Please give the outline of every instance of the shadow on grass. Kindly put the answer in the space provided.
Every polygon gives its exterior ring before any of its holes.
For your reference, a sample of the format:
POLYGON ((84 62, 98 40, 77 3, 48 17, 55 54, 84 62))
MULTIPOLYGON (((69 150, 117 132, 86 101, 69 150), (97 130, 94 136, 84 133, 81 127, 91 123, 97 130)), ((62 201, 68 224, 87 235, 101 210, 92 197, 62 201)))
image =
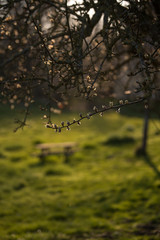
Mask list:
POLYGON ((156 165, 152 160, 150 156, 147 154, 144 156, 142 157, 144 158, 142 158, 149 167, 152 168, 156 175, 160 178, 160 172, 156 165))
POLYGON ((144 224, 140 224, 138 225, 136 230, 135 233, 137 235, 142 235, 140 236, 145 235, 150 236, 154 235, 153 236, 158 233, 159 235, 159 218, 157 218, 153 220, 144 224))
POLYGON ((0 159, 5 159, 7 157, 2 153, 0 153, 0 159))
POLYGON ((23 146, 19 145, 14 145, 12 146, 7 146, 5 149, 5 150, 11 152, 9 151, 13 152, 12 151, 14 152, 19 151, 23 149, 23 146))
POLYGON ((36 167, 43 167, 49 164, 50 163, 52 163, 46 159, 41 160, 40 158, 39 161, 38 161, 34 163, 29 164, 29 167, 33 168, 36 167))
POLYGON ((116 136, 111 136, 110 138, 103 142, 103 145, 111 145, 115 146, 113 145, 118 146, 116 145, 120 146, 119 145, 131 144, 135 142, 135 139, 132 137, 126 136, 122 137, 116 136))

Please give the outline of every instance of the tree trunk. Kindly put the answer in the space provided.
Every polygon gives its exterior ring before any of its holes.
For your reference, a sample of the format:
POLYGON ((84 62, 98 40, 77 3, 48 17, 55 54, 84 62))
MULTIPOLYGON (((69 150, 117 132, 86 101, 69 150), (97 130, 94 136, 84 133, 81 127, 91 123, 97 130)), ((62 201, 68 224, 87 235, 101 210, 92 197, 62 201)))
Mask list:
POLYGON ((142 145, 141 150, 143 155, 144 153, 144 156, 147 152, 147 144, 148 134, 149 120, 149 109, 147 108, 145 108, 144 124, 143 132, 142 145))
POLYGON ((147 108, 145 108, 144 119, 143 133, 142 136, 142 142, 141 146, 137 148, 135 154, 138 156, 143 156, 147 155, 147 145, 148 135, 149 119, 149 109, 147 108))

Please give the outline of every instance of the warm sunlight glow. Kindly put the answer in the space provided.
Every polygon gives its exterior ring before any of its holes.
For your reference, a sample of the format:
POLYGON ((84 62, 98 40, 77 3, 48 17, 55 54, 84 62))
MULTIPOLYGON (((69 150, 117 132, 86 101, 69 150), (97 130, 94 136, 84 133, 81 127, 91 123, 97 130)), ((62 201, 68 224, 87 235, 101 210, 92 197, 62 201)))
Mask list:
POLYGON ((117 0, 118 3, 121 3, 119 4, 125 7, 128 7, 129 6, 129 2, 124 0, 117 0))
POLYGON ((83 0, 69 0, 68 2, 68 6, 70 6, 77 3, 80 4, 84 3, 83 2, 83 0))

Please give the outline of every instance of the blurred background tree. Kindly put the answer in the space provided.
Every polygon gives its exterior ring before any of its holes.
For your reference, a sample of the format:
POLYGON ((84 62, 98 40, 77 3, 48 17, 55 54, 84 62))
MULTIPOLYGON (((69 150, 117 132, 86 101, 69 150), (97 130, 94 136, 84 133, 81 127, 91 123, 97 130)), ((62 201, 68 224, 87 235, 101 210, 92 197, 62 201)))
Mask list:
POLYGON ((0 82, 1 94, 0 99, 2 103, 9 103, 12 110, 18 104, 24 105, 25 115, 23 122, 18 120, 19 125, 17 129, 24 126, 28 115, 30 111, 30 107, 37 99, 41 99, 41 109, 48 111, 44 116, 46 119, 46 126, 60 132, 62 128, 66 127, 69 129, 70 125, 76 123, 80 124, 80 120, 88 118, 97 113, 101 114, 105 111, 113 108, 119 111, 121 107, 127 104, 138 103, 143 101, 146 110, 143 142, 140 152, 145 152, 147 135, 149 110, 155 101, 159 100, 159 84, 160 23, 160 2, 156 0, 83 0, 79 1, 65 0, 41 0, 37 1, 19 0, 14 1, 10 0, 0 0, 0 82), (73 97, 79 97, 90 101, 92 105, 98 104, 101 97, 105 104, 108 100, 108 105, 103 104, 101 108, 94 106, 93 113, 82 116, 80 113, 80 119, 65 123, 63 121, 60 127, 52 123, 51 114, 53 112, 59 111, 67 105, 68 99, 73 99, 73 97), (120 101, 116 105, 114 99, 120 101))

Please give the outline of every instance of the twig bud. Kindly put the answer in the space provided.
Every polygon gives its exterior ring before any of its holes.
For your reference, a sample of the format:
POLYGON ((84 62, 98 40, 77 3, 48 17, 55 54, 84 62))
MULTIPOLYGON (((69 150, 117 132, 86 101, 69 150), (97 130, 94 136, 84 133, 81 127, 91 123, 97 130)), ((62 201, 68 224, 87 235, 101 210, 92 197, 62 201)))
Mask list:
POLYGON ((94 106, 93 109, 93 111, 98 112, 98 110, 96 106, 94 106))
POLYGON ((91 116, 89 112, 86 116, 88 120, 89 119, 90 119, 91 116))
POLYGON ((123 105, 121 104, 123 104, 123 100, 119 100, 119 104, 123 105))
POLYGON ((109 102, 109 106, 112 107, 113 107, 113 102, 109 102))

